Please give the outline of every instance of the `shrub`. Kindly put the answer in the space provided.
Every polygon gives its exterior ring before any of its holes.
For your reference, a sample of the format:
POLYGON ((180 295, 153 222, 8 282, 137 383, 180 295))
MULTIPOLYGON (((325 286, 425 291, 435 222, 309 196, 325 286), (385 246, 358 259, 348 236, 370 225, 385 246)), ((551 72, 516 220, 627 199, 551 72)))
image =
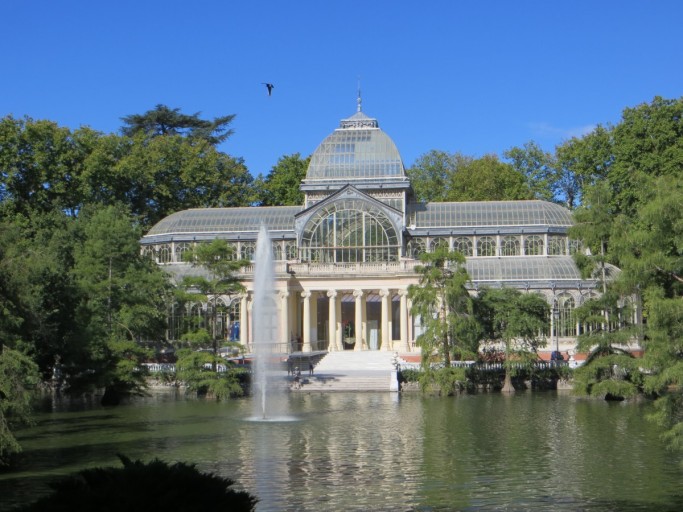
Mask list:
POLYGON ((124 511, 128 512, 162 510, 166 512, 205 511, 253 511, 258 500, 248 493, 231 489, 234 484, 232 480, 198 471, 194 465, 181 462, 170 465, 157 459, 146 464, 140 461, 133 461, 120 455, 123 468, 106 467, 84 470, 52 485, 54 492, 34 503, 18 510, 22 512, 76 512, 87 511, 112 512, 124 511))

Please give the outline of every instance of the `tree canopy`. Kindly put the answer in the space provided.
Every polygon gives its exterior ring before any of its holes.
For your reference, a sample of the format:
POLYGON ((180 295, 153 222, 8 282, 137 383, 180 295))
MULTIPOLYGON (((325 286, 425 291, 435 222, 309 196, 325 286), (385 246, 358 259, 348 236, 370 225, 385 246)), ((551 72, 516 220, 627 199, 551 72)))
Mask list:
POLYGON ((281 157, 265 179, 260 178, 255 187, 258 191, 259 203, 262 206, 295 206, 304 204, 304 196, 299 187, 306 174, 310 160, 310 156, 302 159, 299 153, 294 154, 281 157))
POLYGON ((202 140, 214 145, 221 143, 231 136, 234 132, 228 127, 235 118, 235 114, 218 117, 210 121, 199 118, 200 113, 188 114, 181 113, 179 108, 172 109, 165 105, 159 103, 155 108, 142 114, 132 114, 122 118, 124 125, 121 129, 122 134, 131 137, 141 134, 148 138, 169 135, 181 135, 194 140, 202 140))

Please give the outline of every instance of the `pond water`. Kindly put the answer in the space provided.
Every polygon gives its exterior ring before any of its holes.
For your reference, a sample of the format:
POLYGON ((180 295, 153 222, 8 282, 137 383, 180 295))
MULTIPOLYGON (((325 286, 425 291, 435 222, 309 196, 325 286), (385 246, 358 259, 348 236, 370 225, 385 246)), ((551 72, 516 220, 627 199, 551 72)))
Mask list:
POLYGON ((115 454, 121 453, 133 459, 194 462, 199 469, 228 477, 260 499, 257 511, 389 510, 393 511, 492 510, 683 510, 681 455, 666 451, 659 439, 659 430, 644 418, 651 404, 584 400, 558 392, 517 393, 513 395, 483 394, 450 398, 424 397, 418 394, 362 393, 288 394, 289 415, 281 421, 253 422, 250 399, 219 402, 187 398, 175 391, 159 391, 125 405, 108 409, 89 402, 51 402, 51 410, 38 414, 36 426, 17 433, 24 450, 19 468, 10 473, 0 473, 0 511, 47 493, 47 482, 87 467, 120 464, 115 454))

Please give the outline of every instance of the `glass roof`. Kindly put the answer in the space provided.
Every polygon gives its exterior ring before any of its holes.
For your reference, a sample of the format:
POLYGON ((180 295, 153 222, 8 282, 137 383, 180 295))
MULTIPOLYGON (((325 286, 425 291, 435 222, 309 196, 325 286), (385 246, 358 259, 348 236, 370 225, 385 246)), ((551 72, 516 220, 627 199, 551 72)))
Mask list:
POLYGON ((254 207, 193 209, 177 212, 160 221, 148 232, 147 236, 151 236, 171 234, 218 232, 257 232, 263 222, 270 231, 290 231, 294 229, 294 216, 302 210, 302 206, 287 206, 283 207, 254 207))
POLYGON ((571 211, 561 206, 550 202, 535 200, 528 201, 452 202, 417 204, 411 204, 408 211, 415 213, 415 229, 426 228, 485 227, 510 226, 551 226, 568 227, 572 225, 571 211))
POLYGON ((472 282, 482 283, 489 282, 522 281, 581 281, 581 275, 571 256, 554 256, 550 257, 510 257, 488 258, 467 258, 466 267, 472 282))
POLYGON ((405 178, 404 166, 397 148, 393 141, 379 128, 376 120, 369 117, 359 111, 351 117, 341 121, 340 126, 320 144, 312 155, 305 182, 309 183, 314 180, 345 180, 352 179, 405 178))

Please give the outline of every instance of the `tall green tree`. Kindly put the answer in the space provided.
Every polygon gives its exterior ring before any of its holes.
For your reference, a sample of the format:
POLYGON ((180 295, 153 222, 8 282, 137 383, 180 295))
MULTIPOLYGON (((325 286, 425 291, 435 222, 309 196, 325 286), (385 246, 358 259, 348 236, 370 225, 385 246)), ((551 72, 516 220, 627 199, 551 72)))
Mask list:
POLYGON ((633 341, 640 338, 640 328, 627 320, 633 317, 633 304, 622 299, 616 291, 616 287, 611 286, 609 290, 598 298, 590 299, 574 310, 575 319, 582 324, 591 326, 589 330, 579 335, 576 348, 579 352, 590 353, 585 363, 574 372, 574 390, 580 394, 619 400, 636 396, 643 391, 642 361, 635 359, 626 348, 633 341))
POLYGON ((554 196, 553 187, 556 164, 554 155, 545 151, 536 143, 532 141, 526 143, 521 147, 513 147, 503 153, 504 157, 509 160, 514 170, 524 175, 534 198, 549 201, 554 200, 554 196))
POLYGON ((587 188, 600 183, 607 178, 614 161, 614 145, 611 127, 599 125, 591 132, 581 137, 574 137, 558 146, 555 151, 555 166, 551 181, 551 185, 556 201, 564 203, 569 209, 573 209, 583 202, 583 196, 587 188))
POLYGON ((31 356, 39 366, 44 378, 50 378, 57 355, 63 356, 68 349, 75 328, 73 303, 77 301, 78 294, 70 275, 73 262, 73 219, 61 211, 45 212, 35 211, 28 216, 16 212, 0 221, 0 303, 4 303, 0 317, 0 339, 13 343, 13 347, 31 356))
POLYGON ((409 286, 408 295, 412 302, 412 315, 419 315, 424 331, 416 340, 422 350, 423 365, 428 368, 435 353, 445 367, 450 367, 453 357, 463 359, 472 358, 477 351, 478 325, 473 315, 472 300, 466 286, 470 278, 465 268, 465 259, 462 254, 440 247, 434 251, 420 254, 420 264, 414 268, 419 277, 419 284, 409 286))
POLYGON ((30 118, 16 119, 10 116, 0 119, 0 201, 11 204, 14 210, 26 214, 32 211, 50 211, 56 208, 75 216, 84 201, 80 180, 88 157, 98 142, 100 134, 86 127, 73 131, 49 121, 43 120, 36 121, 30 118))
POLYGON ((194 140, 178 135, 168 135, 155 137, 150 140, 139 134, 131 138, 121 137, 112 135, 104 138, 88 160, 83 180, 87 195, 94 202, 110 205, 120 203, 129 205, 131 212, 142 225, 148 228, 171 213, 187 208, 245 206, 254 201, 253 180, 242 160, 221 152, 204 140, 194 140))
POLYGON ((504 366, 505 370, 505 382, 503 388, 503 392, 514 392, 512 378, 521 366, 528 366, 538 359, 537 350, 545 345, 546 341, 542 333, 548 324, 549 316, 549 305, 541 295, 530 293, 524 293, 512 288, 486 288, 480 290, 476 302, 477 315, 484 328, 485 338, 489 342, 503 347, 505 354, 504 366))
POLYGON ((575 255, 575 260, 584 273, 584 277, 592 276, 598 268, 604 294, 607 290, 608 277, 607 270, 609 244, 616 213, 612 204, 612 195, 610 187, 603 181, 588 188, 585 195, 582 205, 575 210, 573 216, 575 224, 569 230, 570 237, 581 241, 584 247, 590 250, 590 255, 580 252, 575 255))
POLYGON ((75 247, 73 274, 80 296, 75 318, 79 326, 78 346, 83 347, 79 360, 73 361, 73 370, 67 375, 69 384, 78 389, 89 386, 105 387, 105 399, 116 403, 121 396, 137 392, 144 387, 144 372, 140 371, 141 364, 150 354, 140 342, 161 339, 165 330, 164 301, 168 288, 168 278, 150 259, 141 255, 138 242, 141 234, 139 228, 134 228, 126 208, 110 206, 98 208, 84 213, 79 219, 79 239, 75 247))
POLYGON ((172 109, 165 105, 159 104, 154 108, 142 114, 132 114, 122 118, 124 125, 120 131, 125 135, 131 137, 141 134, 148 138, 169 135, 180 135, 192 139, 201 139, 212 145, 216 145, 224 141, 233 134, 233 130, 228 128, 235 116, 235 114, 218 117, 211 120, 200 119, 200 113, 188 114, 181 113, 179 108, 172 109))
POLYGON ((302 205, 304 201, 304 196, 299 187, 306 174, 310 160, 310 156, 306 158, 301 158, 299 153, 281 157, 265 179, 260 179, 255 187, 258 193, 260 206, 295 206, 302 205))
POLYGON ((446 201, 484 201, 533 199, 533 194, 524 175, 515 169, 509 164, 501 162, 495 155, 487 155, 478 159, 474 159, 459 166, 457 170, 450 176, 446 201))
POLYGON ((12 455, 21 451, 21 447, 12 433, 12 429, 22 425, 31 424, 32 418, 31 401, 40 379, 38 369, 34 362, 28 357, 20 352, 0 343, 0 466, 7 465, 11 462, 12 455))
POLYGON ((458 153, 453 154, 437 150, 432 150, 420 156, 406 172, 411 181, 415 196, 419 202, 446 201, 452 184, 452 177, 461 166, 473 159, 458 153))
POLYGON ((665 437, 672 447, 683 448, 683 212, 680 206, 683 202, 683 183, 679 176, 662 176, 657 178, 649 178, 647 190, 639 191, 640 203, 635 216, 620 215, 616 220, 612 239, 612 252, 617 255, 622 271, 618 283, 625 290, 630 291, 638 302, 642 301, 643 314, 646 320, 644 336, 641 342, 646 352, 640 365, 648 370, 643 388, 656 397, 654 419, 665 428, 665 437))
POLYGON ((197 300, 211 305, 212 313, 210 338, 214 355, 218 353, 218 339, 216 330, 217 322, 217 299, 221 296, 229 296, 241 293, 245 290, 236 272, 251 262, 237 258, 233 247, 228 245, 225 240, 216 239, 211 242, 196 244, 191 250, 184 253, 183 258, 193 266, 201 269, 202 273, 198 275, 185 276, 181 284, 181 291, 185 294, 189 294, 197 300))
POLYGON ((623 111, 621 120, 613 129, 613 151, 614 159, 607 176, 610 184, 614 191, 614 202, 618 210, 632 217, 646 198, 649 183, 647 177, 654 178, 667 176, 680 177, 683 166, 683 97, 676 99, 667 99, 656 97, 649 103, 645 103, 632 108, 627 108, 623 111))

